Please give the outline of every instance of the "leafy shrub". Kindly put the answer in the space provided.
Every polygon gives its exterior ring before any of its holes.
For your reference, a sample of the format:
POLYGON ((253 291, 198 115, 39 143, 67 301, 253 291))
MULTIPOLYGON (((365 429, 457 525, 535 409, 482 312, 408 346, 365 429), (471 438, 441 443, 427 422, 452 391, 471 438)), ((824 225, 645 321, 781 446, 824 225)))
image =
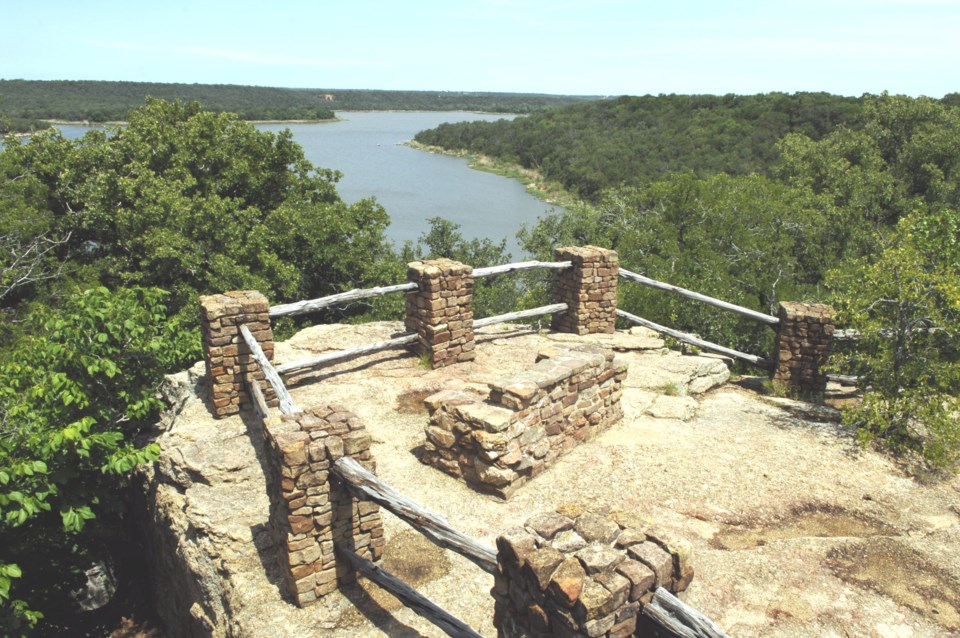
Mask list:
POLYGON ((55 595, 36 577, 51 569, 69 574, 69 560, 84 555, 89 538, 83 533, 100 512, 119 511, 118 485, 137 465, 157 459, 160 449, 155 443, 137 444, 133 437, 155 418, 162 402, 156 391, 164 373, 174 366, 199 356, 199 341, 194 333, 183 331, 177 322, 167 320, 164 291, 153 288, 117 289, 96 288, 70 296, 60 309, 41 308, 28 317, 34 333, 20 340, 0 367, 0 607, 0 618, 6 633, 16 633, 35 625, 40 616, 30 606, 46 607, 55 595), (65 564, 43 564, 54 559, 65 564))

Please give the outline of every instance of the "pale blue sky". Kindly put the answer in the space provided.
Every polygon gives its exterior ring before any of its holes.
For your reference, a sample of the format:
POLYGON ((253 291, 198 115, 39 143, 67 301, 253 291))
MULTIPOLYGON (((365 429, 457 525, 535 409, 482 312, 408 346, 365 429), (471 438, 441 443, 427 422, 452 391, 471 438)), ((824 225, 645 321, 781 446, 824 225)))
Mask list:
POLYGON ((960 0, 809 0, 805 1, 561 0, 322 0, 230 1, 0 0, 0 79, 76 79, 241 84, 293 87, 529 92, 590 95, 823 91, 847 95, 882 92, 937 96, 960 91, 960 0))

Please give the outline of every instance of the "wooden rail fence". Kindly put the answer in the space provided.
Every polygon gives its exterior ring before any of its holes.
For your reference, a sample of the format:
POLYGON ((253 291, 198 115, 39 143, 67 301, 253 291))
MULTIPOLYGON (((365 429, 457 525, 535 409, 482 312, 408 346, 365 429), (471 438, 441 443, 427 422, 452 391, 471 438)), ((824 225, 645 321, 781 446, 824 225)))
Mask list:
MULTIPOLYGON (((444 517, 428 510, 386 484, 351 457, 343 456, 333 463, 330 470, 356 499, 374 502, 403 520, 438 546, 460 554, 491 575, 498 573, 497 555, 494 551, 453 528, 444 517)), ((357 572, 390 592, 414 612, 426 619, 453 638, 482 638, 481 634, 453 615, 431 601, 401 579, 367 559, 346 548, 335 547, 336 554, 350 563, 357 572)), ((643 615, 661 628, 681 638, 729 638, 708 618, 661 587, 656 590, 653 598, 643 609, 643 615)), ((278 409, 285 414, 302 411, 290 395, 276 371, 247 327, 243 324, 239 329, 247 346, 280 400, 278 409)), ((269 416, 269 408, 258 382, 248 380, 247 388, 252 397, 255 411, 262 421, 269 416)), ((543 314, 566 309, 566 304, 556 304, 527 312, 539 311, 543 314)))
POLYGON ((372 501, 380 505, 400 518, 437 545, 445 549, 449 549, 463 556, 488 573, 494 574, 498 570, 495 552, 456 530, 441 516, 429 511, 389 486, 350 457, 343 457, 334 463, 331 470, 342 479, 350 492, 358 499, 372 501))
MULTIPOLYGON (((300 315, 359 300, 399 292, 410 292, 418 289, 417 283, 409 283, 355 290, 316 299, 272 306, 269 310, 269 318, 300 315)), ((776 317, 638 274, 620 267, 619 276, 623 279, 668 292, 722 309, 775 328, 779 325, 780 320, 776 317)), ((417 342, 417 334, 403 334, 393 339, 320 355, 312 358, 276 366, 277 374, 287 374, 390 349, 406 347, 417 342)), ((617 316, 669 336, 681 342, 738 359, 769 371, 774 363, 770 359, 746 353, 704 340, 696 336, 664 326, 622 310, 617 310, 617 316)), ((560 270, 572 267, 571 261, 527 261, 473 269, 473 277, 478 278, 537 268, 552 270, 560 270)), ((472 325, 476 328, 566 311, 567 304, 552 304, 547 306, 478 319, 472 325)), ((855 338, 854 331, 837 331, 839 339, 855 338)), ((853 377, 832 375, 849 383, 853 377)))
POLYGON ((690 334, 675 330, 618 309, 617 315, 632 322, 671 337, 677 340, 700 348, 733 357, 747 362, 762 368, 769 370, 772 364, 768 359, 745 353, 710 342, 690 334))
POLYGON ((249 349, 251 356, 258 364, 277 396, 281 412, 287 414, 301 411, 291 397, 278 373, 265 355, 259 344, 246 325, 241 325, 239 329, 245 343, 249 349))
POLYGON ((664 283, 621 268, 619 272, 621 277, 650 287, 674 293, 687 298, 730 311, 745 317, 774 327, 779 324, 779 318, 750 309, 676 286, 664 283))
MULTIPOLYGON (((390 487, 349 456, 345 456, 332 463, 330 470, 355 498, 374 502, 396 515, 440 547, 457 552, 488 573, 498 574, 497 556, 494 551, 454 529, 444 517, 429 511, 390 487)), ((291 414, 303 411, 294 401, 284 384, 281 375, 394 348, 409 346, 417 342, 418 334, 404 334, 389 340, 360 346, 274 367, 247 326, 239 325, 239 334, 277 397, 281 414, 291 414)), ((450 636, 475 638, 481 634, 427 599, 413 588, 370 561, 347 549, 337 547, 336 551, 360 573, 391 592, 417 613, 431 621, 450 636)), ((641 614, 670 635, 686 638, 728 638, 713 622, 660 587, 650 603, 644 606, 641 614)), ((354 290, 321 298, 269 307, 268 318, 299 315, 359 300, 400 292, 413 292, 419 288, 416 282, 354 290)), ((675 286, 620 268, 619 277, 713 306, 776 328, 781 319, 675 286)), ((690 334, 660 325, 617 308, 617 316, 694 346, 735 358, 769 370, 773 363, 768 359, 715 344, 690 334)), ((569 311, 567 303, 555 304, 474 320, 474 328, 569 311)), ((559 270, 573 267, 570 261, 545 262, 527 261, 472 270, 473 277, 492 276, 536 268, 559 270)), ((270 409, 259 383, 248 375, 245 379, 255 412, 265 421, 268 417, 270 409)), ((852 331, 838 331, 840 337, 855 337, 852 331)))

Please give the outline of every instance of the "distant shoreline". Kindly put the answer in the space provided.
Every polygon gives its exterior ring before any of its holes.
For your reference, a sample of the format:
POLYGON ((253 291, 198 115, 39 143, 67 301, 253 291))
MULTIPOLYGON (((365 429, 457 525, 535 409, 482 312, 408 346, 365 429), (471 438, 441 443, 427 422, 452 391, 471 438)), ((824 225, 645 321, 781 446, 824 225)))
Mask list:
MULTIPOLYGON (((53 120, 41 119, 40 122, 47 123, 51 126, 64 125, 96 127, 105 126, 126 125, 128 121, 118 121, 92 122, 88 120, 79 121, 63 120, 53 120)), ((342 118, 336 118, 314 119, 283 119, 261 120, 237 120, 243 122, 248 122, 252 124, 291 123, 314 123, 321 124, 342 121, 342 118)))

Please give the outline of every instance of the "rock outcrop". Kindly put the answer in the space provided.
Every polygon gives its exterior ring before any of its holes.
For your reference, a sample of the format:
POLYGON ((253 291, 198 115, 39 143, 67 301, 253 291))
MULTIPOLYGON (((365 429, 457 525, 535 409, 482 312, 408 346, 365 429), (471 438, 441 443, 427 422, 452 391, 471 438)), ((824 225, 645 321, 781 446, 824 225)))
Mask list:
MULTIPOLYGON (((380 478, 490 548, 503 531, 523 524, 532 514, 579 502, 598 512, 622 510, 655 519, 665 536, 689 546, 696 575, 685 600, 740 638, 833 635, 940 637, 960 631, 960 510, 956 510, 957 481, 926 485, 907 479, 883 457, 869 451, 856 452, 843 431, 757 400, 754 394, 724 383, 728 374, 722 357, 682 355, 646 331, 578 336, 495 325, 476 331, 476 360, 434 370, 423 369, 416 355, 403 351, 385 352, 292 377, 288 384, 296 402, 306 409, 333 404, 346 406, 367 425, 380 478), (622 398, 624 420, 562 457, 503 501, 484 496, 417 458, 425 442, 423 399, 440 390, 486 391, 490 382, 533 365, 537 351, 547 346, 588 343, 612 349, 629 365, 622 398), (896 574, 878 589, 868 585, 874 567, 896 574)), ((196 384, 197 371, 177 374, 166 390, 174 407, 155 430, 163 458, 142 472, 140 517, 157 605, 169 637, 258 638, 440 636, 439 631, 369 583, 333 595, 302 609, 283 597, 278 536, 273 527, 260 421, 240 414, 217 420, 196 384)), ((465 559, 425 543, 400 520, 384 512, 383 566, 416 586, 425 595, 487 637, 495 635, 491 576, 465 559)), ((281 363, 390 338, 404 329, 398 322, 353 326, 316 326, 276 345, 276 360, 281 363)))

